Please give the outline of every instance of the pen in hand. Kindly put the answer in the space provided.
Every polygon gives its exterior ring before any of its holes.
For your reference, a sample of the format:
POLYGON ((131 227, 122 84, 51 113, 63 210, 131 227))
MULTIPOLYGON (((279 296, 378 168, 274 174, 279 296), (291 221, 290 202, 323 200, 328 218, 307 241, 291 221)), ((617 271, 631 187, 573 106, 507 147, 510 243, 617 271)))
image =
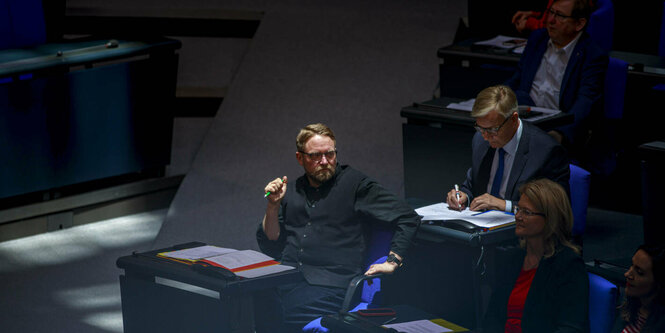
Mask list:
POLYGON ((458 204, 458 209, 461 209, 460 196, 459 192, 459 188, 457 184, 454 185, 454 186, 456 193, 456 197, 458 204))
MULTIPOLYGON (((272 193, 269 191, 267 191, 264 196, 264 198, 266 198, 272 193)), ((283 184, 284 182, 283 178, 280 178, 280 180, 283 184)))

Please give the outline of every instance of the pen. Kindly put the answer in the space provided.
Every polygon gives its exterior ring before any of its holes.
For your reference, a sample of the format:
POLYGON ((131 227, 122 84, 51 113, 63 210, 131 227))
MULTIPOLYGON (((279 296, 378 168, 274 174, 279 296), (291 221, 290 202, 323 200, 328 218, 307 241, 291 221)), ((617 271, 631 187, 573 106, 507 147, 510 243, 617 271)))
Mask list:
POLYGON ((520 105, 519 107, 518 105, 518 110, 527 112, 527 113, 531 111, 531 107, 530 106, 526 106, 520 105))
POLYGON ((462 208, 461 207, 460 199, 459 188, 457 184, 454 185, 456 193, 456 198, 458 202, 458 208, 462 208))
MULTIPOLYGON (((264 198, 266 198, 272 193, 269 191, 267 191, 264 196, 264 198)), ((282 177, 280 180, 283 184, 284 182, 283 178, 282 177)))

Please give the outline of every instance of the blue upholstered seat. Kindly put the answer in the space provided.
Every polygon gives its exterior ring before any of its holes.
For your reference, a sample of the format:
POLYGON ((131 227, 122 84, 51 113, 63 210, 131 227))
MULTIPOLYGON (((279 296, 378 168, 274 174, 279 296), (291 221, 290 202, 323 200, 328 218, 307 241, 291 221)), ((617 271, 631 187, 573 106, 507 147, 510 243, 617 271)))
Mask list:
MULTIPOLYGON (((372 307, 381 302, 380 298, 381 282, 380 277, 371 279, 372 283, 369 285, 368 280, 362 281, 362 290, 360 296, 360 300, 356 305, 352 304, 354 286, 350 286, 343 306, 341 311, 355 311, 372 307)), ((366 259, 366 267, 376 263, 383 263, 386 259, 386 255, 389 251, 393 232, 380 228, 374 228, 370 236, 367 256, 366 259)), ((309 323, 303 328, 303 332, 313 333, 316 332, 329 332, 326 328, 321 326, 321 316, 309 323)), ((355 281, 351 281, 353 285, 355 281)))
POLYGON ((0 50, 5 49, 24 48, 38 45, 46 42, 46 32, 44 14, 41 0, 0 0, 0 50))
POLYGON ((570 191, 571 207, 573 212, 574 220, 573 230, 572 232, 574 236, 579 238, 583 236, 586 226, 587 210, 589 198, 590 180, 591 177, 589 172, 578 166, 570 163, 570 180, 569 178, 570 191))
POLYGON ((595 9, 590 18, 586 30, 600 47, 607 52, 612 50, 614 23, 614 7, 611 0, 598 0, 595 9))
POLYGON ((609 333, 614 322, 616 303, 618 296, 618 290, 617 286, 602 277, 588 272, 589 280, 589 313, 590 333, 609 333))

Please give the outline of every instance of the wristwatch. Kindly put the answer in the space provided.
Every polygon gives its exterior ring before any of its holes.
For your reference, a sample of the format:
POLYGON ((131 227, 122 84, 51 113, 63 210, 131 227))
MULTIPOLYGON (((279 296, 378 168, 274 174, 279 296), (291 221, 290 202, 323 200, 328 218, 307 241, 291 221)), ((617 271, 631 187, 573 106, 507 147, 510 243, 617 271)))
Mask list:
POLYGON ((397 258, 395 254, 391 254, 387 257, 386 262, 394 263, 397 264, 397 267, 401 267, 402 266, 402 262, 401 260, 397 258))

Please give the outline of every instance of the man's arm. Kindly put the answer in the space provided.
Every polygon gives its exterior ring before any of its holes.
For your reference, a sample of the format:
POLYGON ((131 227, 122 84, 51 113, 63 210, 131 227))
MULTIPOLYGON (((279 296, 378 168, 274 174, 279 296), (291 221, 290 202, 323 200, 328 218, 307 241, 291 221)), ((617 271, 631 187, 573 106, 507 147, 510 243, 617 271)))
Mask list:
POLYGON ((560 107, 563 111, 574 115, 574 123, 571 125, 563 126, 558 129, 570 143, 574 143, 574 130, 583 126, 595 105, 598 103, 603 93, 604 81, 609 59, 605 54, 601 53, 594 49, 589 49, 585 62, 578 67, 582 71, 580 75, 579 87, 576 92, 569 92, 565 95, 572 97, 574 101, 568 105, 561 105, 560 107))
POLYGON ((271 192, 267 197, 268 203, 262 224, 263 230, 269 240, 276 241, 280 235, 279 216, 279 212, 281 200, 283 199, 287 188, 287 177, 285 176, 282 178, 278 178, 270 182, 264 189, 266 193, 271 192))
MULTIPOLYGON (((378 221, 390 224, 394 230, 394 234, 391 243, 389 255, 394 254, 397 259, 402 262, 406 255, 421 219, 419 215, 403 200, 398 198, 388 190, 369 178, 365 178, 360 184, 356 193, 356 209, 371 218, 378 221)), ((382 263, 384 264, 375 265, 365 274, 388 273, 392 273, 399 266, 395 263, 382 263)))

